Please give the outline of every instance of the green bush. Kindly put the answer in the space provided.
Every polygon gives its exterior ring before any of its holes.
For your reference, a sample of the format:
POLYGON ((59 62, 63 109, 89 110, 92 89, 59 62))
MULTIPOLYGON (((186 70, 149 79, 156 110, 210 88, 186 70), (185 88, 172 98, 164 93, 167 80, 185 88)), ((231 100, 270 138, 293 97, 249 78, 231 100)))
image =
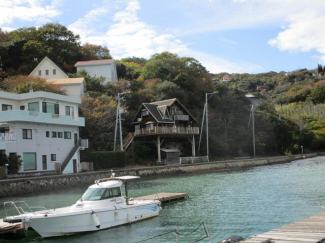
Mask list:
POLYGON ((8 157, 9 161, 8 172, 10 174, 14 174, 18 173, 19 170, 22 164, 22 161, 21 156, 17 155, 11 155, 8 157))
POLYGON ((126 163, 126 153, 123 151, 96 151, 98 152, 93 152, 90 157, 93 162, 94 170, 108 169, 118 167, 125 167, 126 163))

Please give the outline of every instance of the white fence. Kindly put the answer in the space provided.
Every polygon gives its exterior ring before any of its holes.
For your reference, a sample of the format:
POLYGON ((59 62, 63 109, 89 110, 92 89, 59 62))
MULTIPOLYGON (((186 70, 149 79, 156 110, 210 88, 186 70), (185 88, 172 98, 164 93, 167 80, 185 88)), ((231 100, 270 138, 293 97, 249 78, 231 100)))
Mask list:
POLYGON ((208 156, 201 156, 199 157, 180 157, 180 164, 185 164, 200 163, 209 162, 208 156))

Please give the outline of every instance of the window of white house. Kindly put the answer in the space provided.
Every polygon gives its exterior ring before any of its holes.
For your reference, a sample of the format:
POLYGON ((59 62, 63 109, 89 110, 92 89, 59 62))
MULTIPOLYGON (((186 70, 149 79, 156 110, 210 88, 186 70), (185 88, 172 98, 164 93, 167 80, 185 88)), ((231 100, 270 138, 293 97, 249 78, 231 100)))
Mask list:
POLYGON ((48 75, 49 75, 49 70, 45 70, 45 74, 48 75))
POLYGON ((71 139, 71 132, 66 132, 65 130, 64 135, 64 139, 71 139))
POLYGON ((38 76, 41 76, 41 70, 38 70, 38 76))
POLYGON ((42 164, 43 170, 47 170, 47 156, 46 155, 42 155, 42 164))
POLYGON ((52 138, 56 138, 57 136, 57 132, 52 131, 52 138))
POLYGON ((39 112, 39 102, 30 102, 32 103, 28 103, 28 111, 32 111, 39 112))
POLYGON ((42 102, 42 112, 45 113, 55 114, 59 114, 59 104, 57 104, 46 102, 42 102))
POLYGON ((50 132, 48 131, 46 131, 46 137, 50 137, 50 132))
POLYGON ((63 133, 62 132, 58 132, 58 138, 63 138, 63 133))
POLYGON ((56 75, 56 69, 53 69, 53 75, 56 75))
POLYGON ((74 107, 70 106, 66 106, 65 108, 67 117, 68 116, 70 116, 74 117, 74 107))
POLYGON ((23 104, 21 107, 20 105, 20 110, 25 110, 25 106, 23 104))
POLYGON ((2 104, 2 111, 12 110, 12 105, 2 104))
POLYGON ((32 129, 22 129, 23 137, 23 139, 32 139, 32 129))
POLYGON ((10 131, 9 127, 0 127, 0 134, 3 133, 4 134, 8 134, 10 131))
POLYGON ((36 168, 36 153, 29 152, 27 153, 23 153, 23 166, 25 171, 30 170, 36 170, 37 166, 36 168))
POLYGON ((56 161, 56 154, 51 154, 51 161, 56 161))

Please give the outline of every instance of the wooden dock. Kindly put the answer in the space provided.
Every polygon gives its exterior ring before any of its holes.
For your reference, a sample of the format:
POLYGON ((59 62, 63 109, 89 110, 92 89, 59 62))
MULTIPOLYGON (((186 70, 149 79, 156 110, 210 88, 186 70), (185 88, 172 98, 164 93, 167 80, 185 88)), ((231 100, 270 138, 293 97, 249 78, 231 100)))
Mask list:
POLYGON ((279 228, 262 234, 255 235, 243 241, 239 241, 242 243, 318 243, 325 242, 325 225, 325 212, 321 212, 323 213, 318 214, 279 228))
POLYGON ((134 198, 134 200, 158 200, 162 202, 162 204, 168 203, 181 200, 185 200, 189 198, 188 194, 186 193, 166 193, 162 192, 164 193, 159 193, 146 196, 145 196, 134 198))
POLYGON ((0 238, 7 239, 19 239, 24 237, 24 233, 25 229, 21 227, 21 223, 15 223, 11 224, 9 223, 3 222, 3 219, 0 219, 0 238))

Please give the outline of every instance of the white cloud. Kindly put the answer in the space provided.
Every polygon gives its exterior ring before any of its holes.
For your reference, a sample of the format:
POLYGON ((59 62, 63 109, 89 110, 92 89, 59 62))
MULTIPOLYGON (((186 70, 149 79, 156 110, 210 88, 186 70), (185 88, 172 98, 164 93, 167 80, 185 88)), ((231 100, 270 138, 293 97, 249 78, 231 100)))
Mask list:
POLYGON ((61 14, 61 12, 56 8, 62 4, 62 0, 53 0, 50 5, 43 6, 42 0, 0 0, 0 12, 1 10, 0 19, 0 25, 9 24, 16 20, 20 20, 30 22, 35 22, 38 24, 44 23, 50 21, 52 18, 61 14))
POLYGON ((271 45, 276 47, 282 51, 296 51, 307 52, 314 49, 323 55, 323 59, 325 59, 325 32, 321 30, 320 26, 325 26, 325 16, 314 13, 308 12, 305 12, 288 17, 288 20, 290 23, 288 27, 284 29, 284 31, 280 32, 276 38, 272 39, 268 42, 271 45))
MULTIPOLYGON (((176 53, 181 56, 189 56, 195 58, 199 61, 211 72, 220 72, 224 71, 231 72, 256 72, 262 70, 260 66, 248 63, 236 61, 231 61, 193 50, 179 38, 174 35, 166 33, 162 34, 158 33, 155 27, 139 20, 137 13, 140 9, 140 3, 136 0, 128 0, 123 9, 115 13, 113 17, 105 16, 108 13, 102 9, 107 9, 107 6, 102 6, 90 11, 85 16, 69 26, 68 28, 81 35, 83 43, 89 42, 89 43, 107 46, 114 58, 119 59, 125 57, 134 56, 148 58, 154 54, 168 51, 172 53, 176 53), (101 21, 109 21, 108 18, 112 18, 114 22, 105 34, 99 33, 94 33, 91 28, 101 21)), ((232 40, 224 40, 234 44, 232 40)))

